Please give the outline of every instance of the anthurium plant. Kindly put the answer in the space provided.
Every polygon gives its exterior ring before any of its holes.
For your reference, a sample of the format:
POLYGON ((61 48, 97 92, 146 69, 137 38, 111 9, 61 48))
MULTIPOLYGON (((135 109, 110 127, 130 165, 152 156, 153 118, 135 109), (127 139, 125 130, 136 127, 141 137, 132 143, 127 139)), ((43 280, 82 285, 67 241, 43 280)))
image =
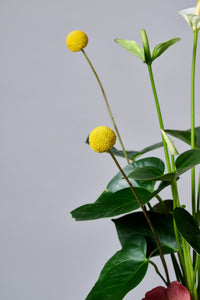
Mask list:
POLYGON ((74 52, 82 52, 99 84, 108 112, 113 124, 113 129, 104 126, 100 126, 92 130, 87 138, 87 142, 96 153, 108 153, 120 171, 113 177, 97 200, 93 203, 85 204, 75 209, 71 213, 73 218, 77 221, 95 220, 102 218, 111 218, 116 228, 121 245, 121 249, 110 258, 103 268, 94 286, 85 299, 90 300, 121 300, 142 281, 146 274, 149 265, 151 264, 162 281, 161 286, 155 287, 150 291, 144 291, 144 300, 196 300, 200 299, 200 190, 200 174, 195 173, 195 167, 200 164, 200 127, 195 126, 195 72, 198 32, 200 28, 200 0, 198 0, 196 7, 183 10, 180 13, 191 27, 194 36, 193 45, 191 73, 191 126, 188 130, 165 129, 152 69, 153 62, 170 47, 181 40, 177 38, 173 38, 165 42, 159 43, 154 49, 150 48, 148 38, 145 30, 141 29, 142 48, 134 41, 119 39, 115 39, 116 43, 134 55, 146 64, 151 84, 156 107, 161 137, 161 143, 148 146, 140 151, 131 151, 126 149, 123 143, 112 113, 105 91, 94 67, 84 49, 88 43, 88 38, 86 34, 78 29, 68 34, 66 42, 69 49, 74 52), (179 179, 186 171, 191 173, 191 211, 186 210, 184 201, 179 196, 179 179), (188 150, 179 154, 171 137, 179 139, 188 145, 188 150), (166 260, 166 255, 170 256, 177 281, 171 281, 171 276, 166 260), (146 156, 149 152, 158 148, 164 151, 165 161, 155 156, 146 156), (170 194, 167 200, 162 199, 159 193, 168 187, 170 194), (118 162, 117 157, 124 157, 126 164, 122 167, 118 162), (159 265, 152 261, 153 256, 159 256, 161 261, 159 265), (121 150, 114 147, 117 138, 121 146, 121 150), (157 204, 152 205, 152 199, 157 199, 157 204), (141 157, 146 154, 145 158, 141 157))

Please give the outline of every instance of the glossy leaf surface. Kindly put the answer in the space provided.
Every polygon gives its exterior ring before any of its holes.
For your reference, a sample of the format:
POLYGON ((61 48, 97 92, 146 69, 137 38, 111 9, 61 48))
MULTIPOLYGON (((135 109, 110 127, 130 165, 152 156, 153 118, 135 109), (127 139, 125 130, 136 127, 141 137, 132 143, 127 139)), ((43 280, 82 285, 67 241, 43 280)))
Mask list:
POLYGON ((186 209, 180 208, 176 208, 174 211, 174 217, 176 224, 177 228, 179 232, 192 248, 199 254, 200 254, 200 230, 196 222, 190 213, 185 210, 186 209))
MULTIPOLYGON (((78 221, 89 220, 111 217, 127 213, 139 208, 139 205, 128 184, 120 172, 109 182, 106 190, 101 194, 97 201, 91 204, 86 204, 76 209, 71 212, 73 217, 78 221)), ((162 190, 169 185, 169 182, 161 183, 155 191, 154 190, 155 181, 136 181, 130 178, 130 181, 134 188, 139 198, 144 205, 149 201, 162 190)), ((144 166, 151 166, 156 168, 156 165, 160 173, 164 173, 164 164, 161 159, 155 158, 145 158, 128 165, 124 169, 124 171, 127 176, 135 170, 144 166)))
POLYGON ((139 284, 144 277, 146 273, 148 265, 148 260, 146 257, 146 242, 144 238, 139 236, 134 236, 125 243, 122 249, 115 254, 106 264, 103 269, 95 285, 85 300, 119 300, 123 299, 126 294, 135 287, 139 284))
MULTIPOLYGON (((118 234, 119 239, 122 245, 134 234, 137 234, 146 238, 147 244, 147 249, 148 255, 152 253, 157 247, 157 243, 156 245, 155 239, 143 213, 141 212, 137 212, 112 220, 115 224, 118 234)), ((174 233, 173 220, 172 215, 168 215, 159 213, 152 212, 148 212, 149 216, 157 234, 161 244, 164 253, 172 253, 177 251, 177 245, 174 233)), ((159 253, 157 250, 154 254, 158 255, 159 253)))

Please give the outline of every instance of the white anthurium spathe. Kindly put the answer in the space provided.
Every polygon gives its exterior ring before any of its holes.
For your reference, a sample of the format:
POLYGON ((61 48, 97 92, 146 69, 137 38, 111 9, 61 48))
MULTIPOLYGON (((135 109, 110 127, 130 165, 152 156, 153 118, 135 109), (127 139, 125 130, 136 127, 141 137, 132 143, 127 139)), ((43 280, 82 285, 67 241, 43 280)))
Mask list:
POLYGON ((188 23, 193 30, 199 30, 200 28, 200 15, 195 14, 196 11, 196 7, 191 7, 193 8, 190 8, 183 10, 179 12, 184 18, 188 23))

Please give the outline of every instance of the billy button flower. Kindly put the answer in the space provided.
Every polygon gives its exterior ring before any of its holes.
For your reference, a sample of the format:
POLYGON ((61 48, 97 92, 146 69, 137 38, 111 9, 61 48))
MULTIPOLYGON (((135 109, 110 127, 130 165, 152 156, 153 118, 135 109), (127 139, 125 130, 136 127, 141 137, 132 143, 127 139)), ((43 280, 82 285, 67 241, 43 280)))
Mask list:
POLYGON ((73 52, 77 52, 82 50, 87 46, 88 42, 88 38, 86 34, 82 31, 78 30, 75 30, 68 34, 68 35, 66 39, 66 43, 68 48, 73 52))
POLYGON ((148 223, 153 234, 159 250, 161 259, 166 275, 166 284, 169 285, 170 283, 169 275, 168 270, 162 249, 160 242, 146 210, 145 206, 143 205, 136 192, 129 179, 122 168, 114 155, 111 150, 115 144, 116 140, 116 136, 114 131, 111 129, 107 127, 103 126, 99 126, 92 130, 90 134, 89 135, 89 144, 93 151, 98 152, 98 153, 109 152, 116 165, 121 173, 123 177, 127 182, 134 196, 143 212, 148 223))
POLYGON ((116 141, 116 136, 113 130, 107 127, 103 126, 99 126, 92 130, 89 136, 89 144, 93 151, 100 153, 106 152, 111 150, 114 145, 116 141))
POLYGON ((115 121, 110 108, 107 97, 97 72, 96 72, 92 63, 84 50, 88 43, 88 39, 87 35, 83 32, 79 30, 77 30, 70 33, 69 33, 66 39, 66 43, 68 48, 73 52, 77 52, 80 51, 82 52, 90 67, 99 85, 103 95, 106 105, 108 112, 112 122, 119 141, 121 145, 123 152, 128 164, 129 164, 129 159, 127 154, 118 129, 115 121))

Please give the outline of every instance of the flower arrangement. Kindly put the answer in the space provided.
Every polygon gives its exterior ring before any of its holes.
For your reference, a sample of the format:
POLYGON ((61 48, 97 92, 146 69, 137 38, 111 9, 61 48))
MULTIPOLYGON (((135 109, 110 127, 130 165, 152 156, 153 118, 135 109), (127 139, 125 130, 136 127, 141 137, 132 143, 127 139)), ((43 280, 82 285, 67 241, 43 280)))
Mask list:
POLYGON ((143 280, 150 264, 152 265, 165 286, 159 286, 146 293, 142 300, 196 300, 200 299, 200 174, 198 178, 194 168, 200 163, 200 127, 195 127, 195 72, 198 32, 200 28, 200 0, 198 0, 196 7, 183 10, 180 13, 191 27, 194 35, 191 74, 191 128, 187 130, 165 129, 161 112, 151 64, 171 46, 178 42, 180 38, 175 38, 159 44, 151 51, 145 29, 141 29, 142 48, 135 41, 116 39, 115 42, 140 59, 147 65, 148 71, 156 106, 162 142, 151 145, 140 151, 127 151, 124 145, 109 105, 107 97, 98 75, 84 49, 88 43, 88 37, 84 32, 77 30, 70 33, 67 37, 66 42, 69 49, 73 52, 81 51, 89 64, 97 80, 104 98, 113 126, 113 130, 104 126, 100 126, 92 130, 86 141, 95 152, 109 154, 120 171, 111 179, 105 190, 94 203, 82 205, 71 212, 73 218, 78 221, 93 220, 103 218, 111 218, 121 215, 120 217, 113 219, 122 248, 110 258, 103 268, 96 283, 85 300, 121 300, 143 280), (191 172, 191 212, 186 210, 184 202, 179 198, 178 181, 187 170, 191 172), (152 156, 141 158, 140 156, 158 148, 163 148, 165 156, 165 163, 158 157, 152 156), (190 149, 179 154, 170 136, 174 137, 186 143, 190 149), (171 281, 165 255, 170 255, 176 278, 176 281, 171 281), (159 193, 170 186, 170 195, 168 200, 163 200, 159 193), (116 157, 124 157, 126 161, 125 167, 121 167, 116 157), (161 266, 156 265, 151 258, 155 256, 159 256, 161 260, 161 266), (114 147, 117 138, 121 146, 121 151, 114 147), (152 206, 151 200, 157 198, 158 204, 152 206))

